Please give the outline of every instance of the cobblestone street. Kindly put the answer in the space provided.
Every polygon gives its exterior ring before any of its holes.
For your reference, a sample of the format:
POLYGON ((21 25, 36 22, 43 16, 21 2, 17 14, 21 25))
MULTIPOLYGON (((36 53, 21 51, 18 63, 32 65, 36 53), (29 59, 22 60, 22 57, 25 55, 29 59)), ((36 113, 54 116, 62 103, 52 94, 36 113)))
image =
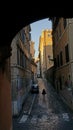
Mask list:
POLYGON ((13 118, 13 130, 73 130, 73 112, 69 109, 67 105, 65 104, 64 103, 60 97, 59 94, 56 93, 54 89, 50 84, 45 81, 47 80, 43 80, 39 78, 38 82, 39 84, 39 94, 29 94, 29 95, 26 101, 28 101, 24 103, 23 109, 19 117, 13 118), (42 91, 44 87, 46 91, 45 99, 44 97, 43 99, 42 91))

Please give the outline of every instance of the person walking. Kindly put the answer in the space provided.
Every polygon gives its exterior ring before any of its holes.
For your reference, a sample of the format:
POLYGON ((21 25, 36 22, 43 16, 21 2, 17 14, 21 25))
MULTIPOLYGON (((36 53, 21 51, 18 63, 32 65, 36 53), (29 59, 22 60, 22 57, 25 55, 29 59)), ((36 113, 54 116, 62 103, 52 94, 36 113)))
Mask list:
POLYGON ((44 102, 45 100, 46 90, 44 88, 42 91, 43 99, 44 102))

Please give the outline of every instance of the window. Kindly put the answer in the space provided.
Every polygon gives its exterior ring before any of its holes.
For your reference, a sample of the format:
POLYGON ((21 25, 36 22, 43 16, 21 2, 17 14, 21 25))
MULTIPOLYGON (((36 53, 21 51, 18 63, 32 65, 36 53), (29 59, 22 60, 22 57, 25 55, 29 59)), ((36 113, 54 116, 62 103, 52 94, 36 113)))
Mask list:
POLYGON ((25 37, 24 30, 21 30, 21 37, 22 43, 25 43, 25 37))
POLYGON ((55 57, 54 59, 54 65, 56 69, 57 67, 57 62, 55 57))
POLYGON ((25 57, 23 51, 19 48, 21 47, 17 46, 17 64, 23 67, 25 67, 25 57))
POLYGON ((60 65, 62 66, 63 65, 63 61, 62 50, 60 53, 60 65))
POLYGON ((57 59, 58 67, 60 66, 59 57, 59 55, 57 55, 57 59))
POLYGON ((68 44, 65 46, 65 52, 66 58, 66 62, 69 62, 69 55, 68 44))
POLYGON ((17 64, 20 65, 20 49, 17 45, 17 64))

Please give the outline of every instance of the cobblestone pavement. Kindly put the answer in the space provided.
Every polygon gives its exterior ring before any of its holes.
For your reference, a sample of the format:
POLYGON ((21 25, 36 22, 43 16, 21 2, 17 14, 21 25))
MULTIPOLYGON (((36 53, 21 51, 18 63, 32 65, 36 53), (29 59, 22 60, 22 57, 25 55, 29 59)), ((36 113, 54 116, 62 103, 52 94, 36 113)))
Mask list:
MULTIPOLYGON (((22 111, 20 112, 19 116, 14 116, 14 117, 12 117, 12 123, 13 123, 13 130, 21 130, 20 128, 21 127, 21 125, 18 125, 19 123, 22 122, 22 120, 25 120, 26 121, 27 118, 27 119, 31 112, 31 110, 36 96, 35 94, 32 94, 29 92, 28 96, 27 97, 23 105, 22 111), (24 119, 21 118, 24 116, 24 119), (20 127, 18 128, 18 126, 20 127)), ((23 130, 23 129, 22 130, 23 130)))
POLYGON ((73 113, 68 107, 61 99, 59 95, 59 94, 56 93, 54 89, 49 83, 47 84, 46 80, 39 79, 39 81, 38 81, 40 89, 39 94, 30 95, 28 101, 29 101, 32 107, 30 107, 30 112, 26 113, 26 109, 28 111, 26 108, 26 105, 28 108, 28 104, 24 105, 22 114, 17 118, 13 120, 13 130, 73 130, 73 113), (43 88, 45 88, 47 93, 45 96, 45 98, 43 98, 42 91, 43 88), (34 103, 31 103, 31 99, 32 101, 34 103), (29 100, 30 98, 30 102, 29 100))

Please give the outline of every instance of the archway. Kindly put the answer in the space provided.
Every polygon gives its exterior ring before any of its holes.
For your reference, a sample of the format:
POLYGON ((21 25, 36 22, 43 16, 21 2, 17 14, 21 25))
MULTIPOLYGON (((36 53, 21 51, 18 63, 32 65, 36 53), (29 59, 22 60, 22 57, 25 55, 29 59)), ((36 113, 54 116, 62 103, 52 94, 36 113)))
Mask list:
POLYGON ((17 23, 15 21, 15 24, 12 24, 14 25, 14 29, 13 30, 13 25, 10 29, 10 24, 7 30, 6 37, 5 35, 6 39, 4 40, 4 38, 2 42, 4 43, 5 40, 5 43, 7 44, 1 44, 0 47, 0 86, 1 84, 0 91, 0 105, 1 103, 0 108, 0 120, 1 118, 0 123, 1 121, 0 129, 4 130, 4 129, 8 130, 12 130, 12 111, 11 106, 12 108, 11 99, 11 90, 10 75, 11 75, 10 70, 11 72, 10 67, 10 63, 9 58, 11 55, 12 50, 11 48, 11 44, 12 40, 17 33, 17 32, 21 31, 19 30, 23 28, 21 27, 23 27, 29 24, 29 23, 33 23, 35 21, 40 20, 44 18, 48 18, 46 17, 33 17, 31 18, 25 17, 24 16, 25 20, 23 20, 23 16, 21 19, 20 17, 16 19, 17 23), (19 20, 20 18, 20 22, 18 22, 19 20))
POLYGON ((6 58, 7 60, 9 56, 10 58, 11 52, 11 47, 10 49, 11 45, 11 41, 17 32, 24 26, 28 25, 28 24, 37 20, 43 19, 44 18, 48 18, 46 16, 42 17, 30 17, 32 18, 28 17, 27 18, 26 16, 24 21, 22 16, 22 19, 21 17, 17 18, 17 19, 14 25, 14 29, 13 30, 13 25, 10 29, 10 25, 6 34, 6 39, 2 39, 4 40, 2 44, 0 46, 1 51, 0 49, 1 56, 0 54, 1 59, 0 57, 1 61, 0 62, 1 62, 1 66, 0 77, 0 81, 1 85, 0 90, 1 94, 0 92, 0 96, 1 102, 0 100, 1 106, 0 112, 1 118, 1 126, 0 126, 2 130, 7 129, 5 130, 10 130, 11 128, 11 101, 10 103, 11 99, 10 84, 10 83, 7 77, 6 76, 6 72, 9 64, 8 63, 10 62, 6 62, 6 58), (7 42, 5 46, 3 43, 7 42), (18 22, 19 20, 20 18, 20 22, 18 22), (6 108, 5 110, 5 106, 7 106, 6 108), (9 102, 6 104, 4 103, 9 102), (22 20, 22 24, 21 22, 22 20))

